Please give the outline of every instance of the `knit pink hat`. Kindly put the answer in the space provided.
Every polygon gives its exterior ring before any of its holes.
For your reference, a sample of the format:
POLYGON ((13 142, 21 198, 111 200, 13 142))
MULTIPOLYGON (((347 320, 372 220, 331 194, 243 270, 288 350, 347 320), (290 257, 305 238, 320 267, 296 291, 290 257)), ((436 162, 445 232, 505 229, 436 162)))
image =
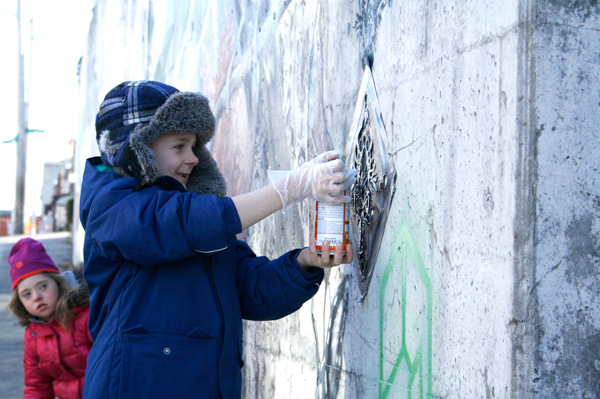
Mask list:
POLYGON ((31 238, 23 238, 16 243, 11 249, 8 259, 10 267, 10 276, 12 283, 12 290, 14 290, 20 281, 30 276, 45 272, 54 273, 59 273, 61 272, 47 253, 42 243, 31 238))

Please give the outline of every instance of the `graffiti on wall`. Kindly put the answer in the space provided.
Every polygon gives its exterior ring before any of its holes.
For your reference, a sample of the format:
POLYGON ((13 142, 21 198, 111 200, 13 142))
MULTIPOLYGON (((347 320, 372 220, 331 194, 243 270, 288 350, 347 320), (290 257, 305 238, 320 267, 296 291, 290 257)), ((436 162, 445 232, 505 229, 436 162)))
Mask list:
POLYGON ((407 222, 404 218, 396 235, 395 248, 388 261, 382 277, 379 293, 380 331, 379 366, 379 398, 431 399, 433 395, 432 390, 432 317, 433 313, 432 290, 432 282, 407 222), (393 333, 396 337, 400 331, 399 350, 389 349, 393 338, 387 335, 393 333), (394 327, 392 330, 385 320, 394 320, 394 327), (402 323, 398 332, 396 319, 402 323), (396 309, 400 311, 399 317, 394 317, 396 309), (399 280, 400 286, 392 285, 399 280))
POLYGON ((356 267, 361 295, 361 302, 366 296, 373 272, 395 189, 396 172, 392 161, 387 152, 387 136, 370 68, 366 65, 356 107, 345 156, 347 164, 358 171, 356 183, 351 187, 350 218, 349 237, 355 247, 353 263, 356 267))
MULTIPOLYGON (((403 219, 399 229, 395 233, 394 249, 385 265, 379 286, 378 311, 379 309, 378 391, 371 393, 381 399, 433 399, 432 364, 432 346, 433 294, 432 281, 407 221, 403 219)), ((340 386, 343 370, 343 341, 346 329, 351 276, 347 274, 340 283, 332 299, 322 358, 317 359, 320 367, 317 379, 316 398, 329 399, 335 398, 344 390, 340 386)))

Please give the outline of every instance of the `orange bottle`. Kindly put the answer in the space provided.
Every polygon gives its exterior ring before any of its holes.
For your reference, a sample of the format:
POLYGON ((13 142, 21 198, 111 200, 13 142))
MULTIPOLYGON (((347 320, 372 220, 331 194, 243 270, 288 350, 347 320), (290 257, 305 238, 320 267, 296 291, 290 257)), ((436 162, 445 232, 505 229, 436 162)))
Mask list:
POLYGON ((323 241, 329 240, 329 253, 334 255, 335 247, 337 242, 342 242, 344 255, 347 246, 349 230, 349 212, 350 204, 346 203, 339 205, 335 205, 316 202, 316 209, 314 236, 316 243, 317 254, 321 254, 323 250, 323 241))

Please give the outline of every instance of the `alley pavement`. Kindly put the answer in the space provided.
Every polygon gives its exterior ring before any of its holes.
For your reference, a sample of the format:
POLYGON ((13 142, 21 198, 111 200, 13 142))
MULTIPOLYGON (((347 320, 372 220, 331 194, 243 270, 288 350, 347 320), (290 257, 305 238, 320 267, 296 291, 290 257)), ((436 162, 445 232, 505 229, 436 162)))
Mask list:
MULTIPOLYGON (((23 397, 23 368, 22 361, 24 328, 19 326, 15 317, 8 308, 8 303, 12 295, 9 273, 8 258, 11 247, 24 236, 2 236, 0 240, 0 399, 14 399, 23 397)), ((71 269, 72 265, 72 238, 71 233, 63 232, 31 236, 35 239, 41 241, 49 254, 61 270, 71 269)))

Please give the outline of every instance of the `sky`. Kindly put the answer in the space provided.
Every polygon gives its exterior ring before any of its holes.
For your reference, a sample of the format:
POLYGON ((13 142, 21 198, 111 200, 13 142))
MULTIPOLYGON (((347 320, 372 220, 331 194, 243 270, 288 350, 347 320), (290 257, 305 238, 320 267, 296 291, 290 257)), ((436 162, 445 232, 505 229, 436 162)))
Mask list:
MULTIPOLYGON (((89 25, 95 0, 21 0, 22 52, 25 58, 25 99, 29 103, 28 129, 44 130, 42 133, 30 133, 28 138, 25 200, 25 216, 41 213, 41 191, 44 162, 59 162, 73 155, 69 141, 77 137, 79 122, 79 95, 77 70, 79 60, 84 52, 89 25)), ((15 205, 16 169, 16 145, 15 141, 4 143, 15 138, 18 130, 18 36, 16 12, 18 0, 1 0, 0 5, 0 52, 3 60, 0 64, 0 73, 2 92, 0 96, 0 195, 0 210, 13 210, 15 205)))

